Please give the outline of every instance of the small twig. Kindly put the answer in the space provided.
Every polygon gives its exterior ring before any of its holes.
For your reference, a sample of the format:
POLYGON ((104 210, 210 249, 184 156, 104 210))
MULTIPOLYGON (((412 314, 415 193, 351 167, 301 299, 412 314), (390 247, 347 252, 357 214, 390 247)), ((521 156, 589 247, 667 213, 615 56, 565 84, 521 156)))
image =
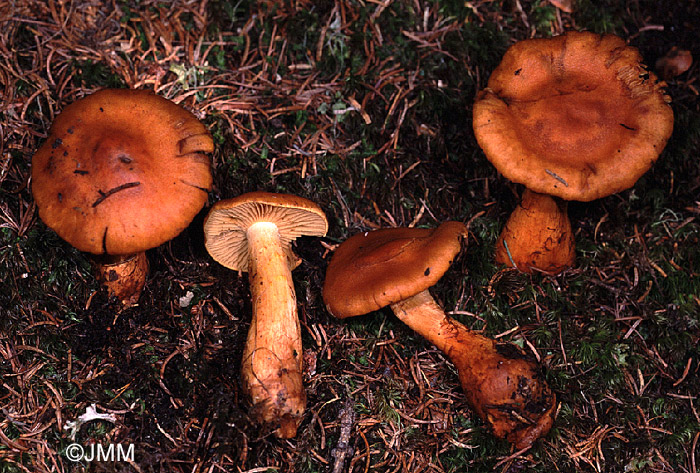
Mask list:
POLYGON ((531 445, 530 445, 516 452, 509 456, 504 458, 494 465, 494 469, 495 469, 504 464, 513 460, 527 451, 531 448, 531 445))
POLYGON ((350 445, 350 440, 355 421, 355 414, 351 397, 347 396, 344 406, 340 413, 340 436, 336 448, 332 449, 331 456, 335 457, 332 473, 342 473, 346 457, 351 456, 353 448, 350 445))
POLYGON ((505 238, 503 240, 503 244, 505 248, 509 259, 512 265, 512 267, 517 269, 517 266, 513 259, 505 238))
POLYGON ((675 387, 682 383, 685 379, 689 373, 691 365, 693 361, 693 357, 690 357, 687 362, 686 366, 682 375, 680 379, 673 383, 673 387, 675 387))
POLYGON ((486 211, 482 210, 473 215, 466 223, 466 226, 468 230, 470 230, 472 223, 478 218, 484 215, 486 211))
POLYGON ((409 228, 413 228, 420 220, 423 216, 425 212, 426 207, 426 203, 425 201, 421 199, 422 204, 421 207, 417 213, 414 218, 408 226, 409 228))
POLYGON ((423 162, 419 160, 410 165, 409 167, 402 171, 398 177, 397 177, 392 186, 391 189, 393 191, 401 180, 410 172, 416 167, 423 162))
POLYGON ((565 348, 563 342, 561 323, 560 319, 557 324, 558 326, 559 337, 560 347, 562 351, 564 363, 565 366, 569 367, 565 348))
POLYGON ((555 179, 563 184, 564 184, 565 187, 568 187, 568 183, 561 177, 552 171, 548 169, 545 169, 545 172, 555 179))
POLYGON ((690 467, 691 465, 690 471, 693 472, 699 471, 696 469, 695 456, 695 452, 698 442, 699 437, 700 439, 700 432, 697 432, 694 438, 691 449, 690 454, 690 467))
POLYGON ((140 182, 131 182, 119 186, 109 190, 109 191, 105 192, 98 190, 100 196, 92 205, 93 208, 101 203, 110 196, 118 192, 126 189, 135 187, 140 185, 140 182))

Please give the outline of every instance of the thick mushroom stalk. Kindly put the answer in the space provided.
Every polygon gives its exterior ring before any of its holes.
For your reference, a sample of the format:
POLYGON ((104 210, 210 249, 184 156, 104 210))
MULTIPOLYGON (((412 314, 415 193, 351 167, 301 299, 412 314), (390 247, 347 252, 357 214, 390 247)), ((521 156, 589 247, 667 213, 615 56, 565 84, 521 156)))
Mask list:
POLYGON ((249 251, 248 269, 253 311, 251 324, 243 355, 242 372, 243 385, 262 420, 267 423, 279 423, 278 437, 289 438, 296 436, 297 425, 305 408, 306 398, 302 382, 302 347, 296 300, 289 259, 281 241, 278 228, 273 222, 258 222, 246 229, 249 251))
POLYGON ((574 265, 575 261, 575 240, 566 210, 567 201, 557 202, 550 196, 525 189, 521 202, 512 213, 497 242, 495 258, 497 263, 516 268, 525 273, 531 273, 533 268, 556 274, 574 265))
POLYGON ((128 307, 136 304, 145 285, 147 275, 149 266, 147 257, 145 252, 140 252, 132 255, 124 256, 101 255, 93 257, 93 264, 95 271, 97 280, 107 289, 109 295, 113 295, 121 302, 123 306, 128 307))
POLYGON ((327 221, 321 208, 309 200, 294 195, 260 192, 251 192, 234 198, 217 202, 209 212, 204 223, 205 245, 211 256, 224 266, 233 270, 248 272, 253 304, 252 320, 242 361, 242 385, 250 398, 259 419, 264 423, 276 425, 275 435, 282 438, 294 437, 305 408, 306 398, 302 383, 303 356, 299 322, 297 314, 296 299, 291 272, 301 261, 291 250, 291 242, 302 235, 323 236, 327 230, 327 221))
POLYGON ((461 385, 472 408, 489 426, 496 437, 508 439, 518 450, 530 445, 538 438, 548 432, 553 423, 556 399, 543 378, 536 363, 528 359, 515 345, 498 343, 473 331, 446 315, 428 292, 424 291, 390 306, 398 318, 445 353, 457 368, 461 385))

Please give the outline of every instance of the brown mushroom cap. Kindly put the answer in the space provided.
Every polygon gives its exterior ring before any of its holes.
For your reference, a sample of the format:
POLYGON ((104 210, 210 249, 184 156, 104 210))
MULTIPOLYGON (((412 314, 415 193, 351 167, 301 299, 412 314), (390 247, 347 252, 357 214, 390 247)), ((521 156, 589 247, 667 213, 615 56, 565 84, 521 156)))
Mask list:
POLYGON ((570 32, 554 38, 521 41, 510 47, 490 77, 487 88, 479 92, 473 111, 473 124, 476 137, 487 157, 504 176, 537 192, 553 195, 569 200, 590 201, 631 187, 658 157, 672 132, 673 114, 662 88, 665 84, 641 64, 641 57, 636 48, 630 47, 619 37, 582 32, 570 32))
POLYGON ((292 241, 301 236, 324 236, 327 230, 327 221, 324 213, 318 205, 311 201, 298 196, 263 192, 250 192, 231 199, 220 201, 213 205, 208 214, 204 223, 205 245, 212 258, 227 268, 238 271, 248 271, 249 250, 246 235, 247 228, 258 222, 271 222, 277 226, 282 244, 288 247, 292 241))
POLYGON ((410 297, 434 285, 447 270, 461 247, 461 239, 467 235, 466 226, 460 222, 451 221, 443 223, 435 229, 389 228, 358 234, 349 238, 337 248, 327 269, 323 290, 323 298, 329 312, 336 317, 343 318, 365 314, 410 297))
POLYGON ((670 80, 687 71, 692 65, 693 59, 691 51, 680 49, 676 46, 673 46, 667 53, 666 55, 658 59, 655 64, 655 70, 663 80, 670 80))
POLYGON ((159 245, 177 236, 189 223, 206 202, 212 183, 209 158, 204 154, 213 151, 213 142, 205 127, 191 113, 174 103, 147 90, 107 89, 95 93, 71 104, 55 119, 46 142, 35 154, 32 161, 32 191, 42 220, 60 236, 79 250, 96 254, 124 255, 140 252, 159 245))

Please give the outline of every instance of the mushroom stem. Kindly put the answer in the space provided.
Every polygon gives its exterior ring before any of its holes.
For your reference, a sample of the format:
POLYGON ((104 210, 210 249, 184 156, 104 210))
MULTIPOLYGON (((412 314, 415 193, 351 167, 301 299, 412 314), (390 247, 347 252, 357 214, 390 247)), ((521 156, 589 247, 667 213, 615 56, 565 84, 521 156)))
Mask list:
POLYGON ((569 218, 566 211, 567 201, 556 201, 550 196, 525 189, 521 202, 512 213, 496 243, 496 262, 511 267, 515 267, 524 273, 532 273, 534 269, 556 274, 572 266, 575 262, 575 242, 569 218))
POLYGON ((280 423, 275 433, 279 438, 290 438, 295 436, 298 423, 305 408, 306 399, 302 381, 302 347, 295 292, 288 257, 280 238, 278 228, 274 223, 258 222, 248 227, 247 234, 250 253, 248 262, 249 278, 252 300, 252 320, 244 352, 241 370, 243 385, 263 421, 267 423, 280 423))
POLYGON ((446 354, 458 370, 460 382, 470 405, 489 426, 496 437, 505 438, 519 449, 527 447, 541 436, 547 433, 552 425, 556 398, 544 380, 536 363, 527 358, 515 345, 498 343, 469 329, 462 324, 447 316, 434 300, 428 291, 424 290, 412 297, 391 305, 393 311, 399 319, 446 354))
POLYGON ((113 295, 119 299, 124 307, 132 306, 136 304, 144 287, 149 266, 145 251, 131 255, 120 255, 116 256, 108 255, 104 255, 93 257, 93 263, 98 281, 107 288, 109 294, 113 295))

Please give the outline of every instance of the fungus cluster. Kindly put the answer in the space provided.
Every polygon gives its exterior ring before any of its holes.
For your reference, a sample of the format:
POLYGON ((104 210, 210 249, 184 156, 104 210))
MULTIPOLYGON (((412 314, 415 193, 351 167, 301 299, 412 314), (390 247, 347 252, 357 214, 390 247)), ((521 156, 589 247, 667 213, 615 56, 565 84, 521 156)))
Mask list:
MULTIPOLYGON (((574 264, 574 237, 566 211, 567 200, 590 201, 631 187, 658 157, 673 129, 673 115, 661 82, 641 64, 639 52, 615 36, 573 32, 554 38, 521 41, 510 47, 474 103, 473 126, 477 140, 489 160, 507 178, 526 187, 521 202, 508 221, 497 243, 496 260, 524 271, 558 272, 574 264)), ((191 113, 150 91, 103 89, 68 106, 54 121, 47 141, 32 158, 32 188, 42 221, 77 249, 95 255, 100 280, 125 304, 135 304, 143 287, 148 267, 144 251, 176 237, 205 205, 212 182, 209 157, 214 144, 207 130, 191 113)), ((396 317, 443 351, 456 367, 469 404, 498 438, 505 438, 521 449, 529 446, 552 427, 556 401, 537 364, 515 345, 499 343, 471 330, 445 314, 429 293, 460 251, 468 229, 461 222, 447 222, 434 229, 392 228, 354 235, 337 248, 327 270, 322 296, 329 312, 339 319, 361 315, 390 306, 396 317)), ((278 438, 294 437, 307 403, 302 381, 303 353, 292 271, 300 264, 290 245, 300 235, 325 236, 328 226, 324 213, 314 202, 292 195, 253 192, 215 203, 204 221, 205 247, 215 261, 232 270, 248 273, 253 312, 241 365, 242 384, 262 422, 275 425, 278 438)))

